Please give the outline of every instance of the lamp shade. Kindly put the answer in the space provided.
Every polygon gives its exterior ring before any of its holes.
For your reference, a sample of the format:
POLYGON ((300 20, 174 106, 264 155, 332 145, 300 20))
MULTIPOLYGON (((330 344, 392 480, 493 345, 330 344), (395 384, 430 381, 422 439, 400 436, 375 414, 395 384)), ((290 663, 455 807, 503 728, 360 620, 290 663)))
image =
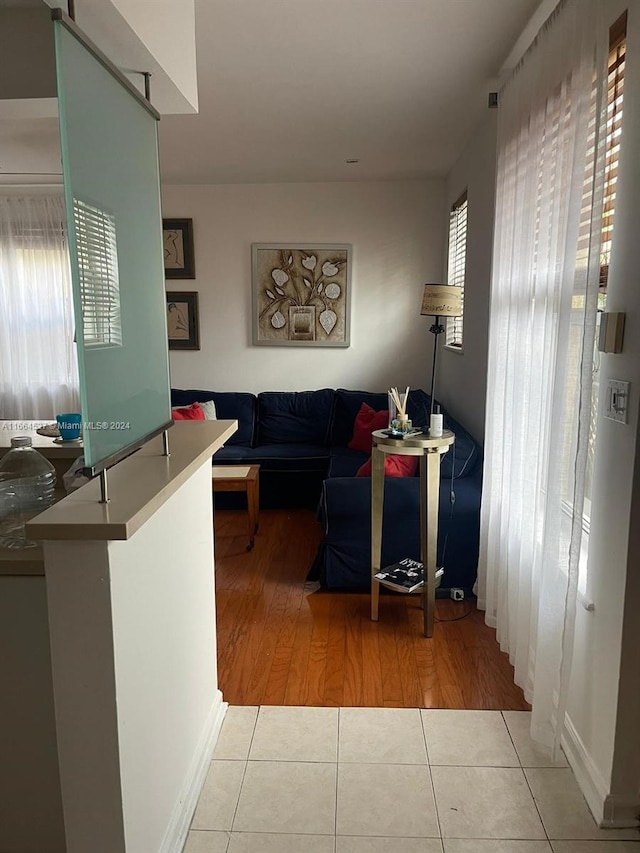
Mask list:
POLYGON ((424 290, 421 311, 421 315, 444 316, 461 316, 462 311, 461 306, 461 288, 457 286, 437 284, 424 284, 424 290))

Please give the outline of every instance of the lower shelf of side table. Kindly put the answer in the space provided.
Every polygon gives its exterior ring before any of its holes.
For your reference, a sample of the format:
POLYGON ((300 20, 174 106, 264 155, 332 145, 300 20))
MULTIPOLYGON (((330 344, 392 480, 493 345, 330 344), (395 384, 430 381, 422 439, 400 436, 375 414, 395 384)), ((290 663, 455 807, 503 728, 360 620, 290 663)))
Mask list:
MULTIPOLYGON (((422 594, 424 591, 424 583, 418 587, 410 591, 408 590, 400 589, 384 580, 376 579, 379 585, 393 592, 405 595, 413 595, 422 594)), ((441 585, 443 573, 441 572, 436 578, 435 589, 437 590, 441 585)))
POLYGON ((421 594, 424 590, 424 583, 419 587, 412 590, 408 590, 400 589, 396 586, 389 584, 383 580, 376 579, 380 586, 393 592, 404 595, 412 595, 421 594))

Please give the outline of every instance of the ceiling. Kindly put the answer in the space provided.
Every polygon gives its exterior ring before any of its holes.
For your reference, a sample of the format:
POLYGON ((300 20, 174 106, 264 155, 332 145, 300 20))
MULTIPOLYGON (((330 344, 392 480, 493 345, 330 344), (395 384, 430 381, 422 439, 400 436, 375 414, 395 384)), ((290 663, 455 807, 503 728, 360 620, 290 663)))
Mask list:
POLYGON ((39 118, 8 118, 0 114, 0 184, 13 183, 12 178, 29 178, 29 183, 51 178, 57 182, 61 182, 61 159, 59 130, 57 117, 39 118))
POLYGON ((196 33, 200 114, 164 117, 160 124, 161 167, 164 183, 229 183, 416 179, 447 174, 487 108, 487 93, 497 87, 497 78, 507 56, 539 4, 537 0, 269 0, 196 0, 196 33), (357 164, 346 164, 345 159, 359 159, 357 164))

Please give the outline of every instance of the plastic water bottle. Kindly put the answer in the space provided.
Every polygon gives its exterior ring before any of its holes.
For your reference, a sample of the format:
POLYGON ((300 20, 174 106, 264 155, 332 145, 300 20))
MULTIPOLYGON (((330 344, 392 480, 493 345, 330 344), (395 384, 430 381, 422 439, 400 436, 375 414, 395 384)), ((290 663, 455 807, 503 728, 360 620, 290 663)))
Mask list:
POLYGON ((54 466, 32 447, 32 440, 29 436, 11 438, 11 448, 0 460, 0 547, 14 549, 33 547, 36 543, 27 539, 25 533, 25 523, 49 507, 54 503, 54 495, 56 476, 54 466))

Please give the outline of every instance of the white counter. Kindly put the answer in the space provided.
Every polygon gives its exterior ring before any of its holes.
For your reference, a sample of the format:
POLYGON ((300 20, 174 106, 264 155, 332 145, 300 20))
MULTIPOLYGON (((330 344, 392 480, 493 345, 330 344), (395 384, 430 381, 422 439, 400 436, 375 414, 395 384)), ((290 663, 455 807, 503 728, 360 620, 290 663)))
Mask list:
POLYGON ((94 480, 56 504, 28 524, 27 529, 29 537, 41 540, 125 540, 130 538, 168 499, 237 429, 237 421, 178 421, 169 432, 170 457, 162 456, 162 437, 158 436, 137 452, 107 472, 110 500, 108 504, 99 503, 100 489, 98 479, 94 480))

